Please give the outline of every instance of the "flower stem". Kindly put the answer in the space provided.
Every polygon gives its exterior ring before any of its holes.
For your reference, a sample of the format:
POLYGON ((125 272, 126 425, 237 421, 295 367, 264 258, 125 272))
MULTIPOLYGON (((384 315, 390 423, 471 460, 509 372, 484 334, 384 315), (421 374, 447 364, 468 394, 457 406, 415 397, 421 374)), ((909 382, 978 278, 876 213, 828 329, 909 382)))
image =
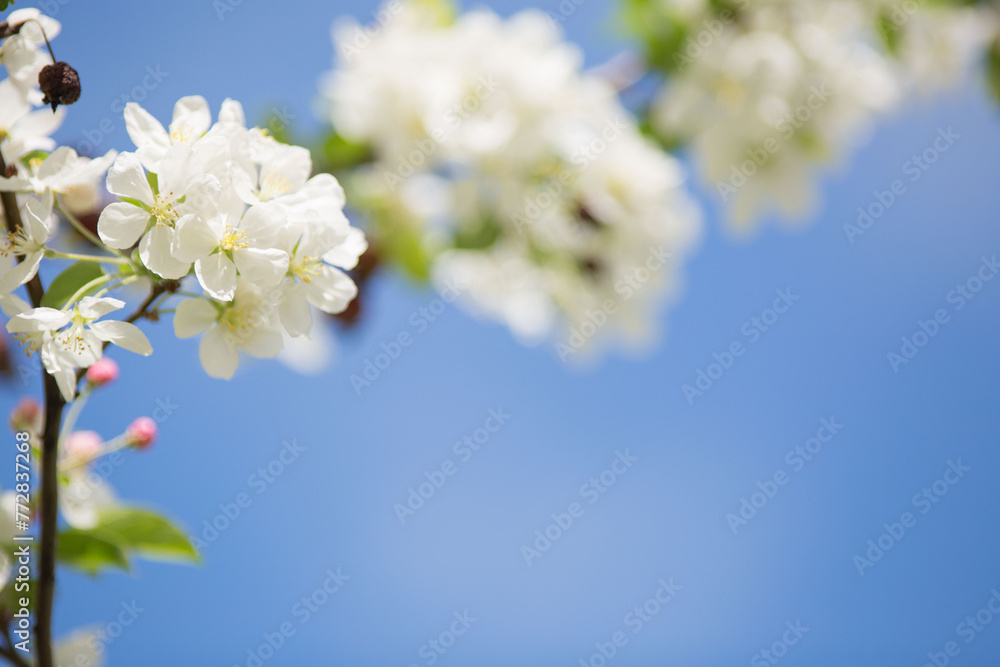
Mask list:
POLYGON ((60 445, 64 442, 66 437, 71 433, 80 414, 85 406, 90 394, 90 389, 89 385, 85 385, 84 389, 81 390, 76 398, 70 405, 61 429, 59 439, 60 445))
POLYGON ((103 443, 100 451, 92 455, 87 456, 65 457, 60 463, 59 470, 64 473, 87 464, 93 461, 131 446, 131 442, 126 433, 103 443))
POLYGON ((33 22, 37 24, 42 34, 48 51, 52 59, 53 63, 57 62, 53 51, 46 33, 44 27, 41 22, 34 18, 29 18, 22 23, 33 22))
POLYGON ((59 199, 56 199, 55 205, 57 209, 67 221, 69 221, 76 231, 98 248, 104 249, 118 256, 127 261, 129 261, 125 254, 118 250, 112 249, 102 242, 100 238, 83 225, 84 224, 64 207, 59 199))
POLYGON ((111 279, 115 277, 109 274, 105 274, 87 283, 78 289, 66 302, 67 306, 73 304, 87 294, 89 290, 111 280, 111 279))
POLYGON ((96 256, 73 253, 69 253, 52 250, 46 250, 46 256, 51 258, 68 259, 106 263, 122 264, 123 265, 132 263, 130 261, 122 258, 96 256))

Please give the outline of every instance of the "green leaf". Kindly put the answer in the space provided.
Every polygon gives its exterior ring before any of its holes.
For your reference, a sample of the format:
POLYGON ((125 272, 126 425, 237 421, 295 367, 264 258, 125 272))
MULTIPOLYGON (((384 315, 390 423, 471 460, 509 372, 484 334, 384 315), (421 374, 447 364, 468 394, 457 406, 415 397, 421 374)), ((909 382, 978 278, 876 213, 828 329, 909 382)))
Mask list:
POLYGON ((111 540, 92 531, 72 529, 60 533, 57 544, 57 558, 59 562, 92 575, 98 574, 102 569, 113 568, 127 571, 129 567, 128 559, 122 547, 111 540))
POLYGON ((422 283, 428 281, 430 276, 430 260, 418 234, 411 226, 404 224, 394 224, 381 239, 381 246, 388 258, 400 267, 413 278, 422 283))
POLYGON ((498 239, 502 231, 500 226, 493 219, 485 218, 474 225, 461 227, 453 242, 454 247, 459 249, 482 250, 492 246, 498 239))
POLYGON ((8 6, 15 4, 13 0, 0 0, 0 11, 7 9, 8 6))
POLYGON ((333 132, 324 143, 323 152, 326 170, 338 170, 356 166, 371 160, 371 151, 369 147, 349 141, 337 133, 333 132))
POLYGON ((996 39, 991 46, 987 56, 987 73, 989 89, 997 101, 1000 101, 1000 39, 996 39))
POLYGON ((879 15, 876 22, 877 30, 889 54, 896 56, 898 55, 901 36, 900 31, 901 27, 897 24, 890 11, 886 7, 879 15))
POLYGON ((639 38, 644 45, 647 59, 651 66, 665 72, 672 72, 685 67, 689 59, 683 51, 691 29, 684 14, 672 5, 654 0, 626 0, 622 6, 622 15, 626 28, 639 38))
POLYGON ((98 523, 93 532, 117 543, 127 551, 155 560, 191 562, 199 562, 199 556, 185 533, 168 519, 150 511, 134 507, 117 506, 100 512, 98 523))
MULTIPOLYGON (((90 261, 79 261, 69 266, 57 276, 50 284, 41 301, 41 306, 61 309, 73 295, 86 284, 104 275, 104 271, 98 263, 90 261)), ((96 289, 87 292, 96 291, 96 289)))

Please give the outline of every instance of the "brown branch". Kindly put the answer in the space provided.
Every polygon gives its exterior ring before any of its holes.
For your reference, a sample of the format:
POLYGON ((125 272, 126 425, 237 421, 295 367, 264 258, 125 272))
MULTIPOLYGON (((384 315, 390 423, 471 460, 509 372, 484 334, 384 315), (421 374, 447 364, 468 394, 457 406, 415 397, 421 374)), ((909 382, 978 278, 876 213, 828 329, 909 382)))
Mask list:
MULTIPOLYGON (((40 513, 41 517, 41 552, 39 560, 39 578, 35 628, 38 663, 39 667, 53 667, 52 642, 52 612, 55 584, 56 547, 58 523, 58 479, 57 462, 59 433, 65 401, 53 376, 45 372, 43 378, 45 406, 44 431, 42 437, 42 468, 40 513)), ((22 223, 15 192, 2 192, 0 197, 8 230, 15 233, 20 230, 22 223)), ((32 304, 36 309, 40 305, 44 291, 40 278, 37 274, 27 284, 27 291, 32 304)), ((0 173, 7 174, 7 165, 0 152, 0 173)))

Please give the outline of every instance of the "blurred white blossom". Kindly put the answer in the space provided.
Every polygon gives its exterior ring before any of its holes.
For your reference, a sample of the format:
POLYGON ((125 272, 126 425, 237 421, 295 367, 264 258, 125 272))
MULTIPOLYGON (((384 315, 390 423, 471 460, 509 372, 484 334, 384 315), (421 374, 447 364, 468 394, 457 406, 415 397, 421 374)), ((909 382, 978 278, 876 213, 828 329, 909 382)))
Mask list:
MULTIPOLYGON (((683 190, 683 173, 677 162, 639 135, 634 119, 618 102, 615 90, 601 78, 581 72, 582 56, 541 12, 525 11, 505 20, 486 10, 465 13, 453 21, 433 3, 409 2, 362 50, 343 58, 322 83, 336 130, 350 141, 372 147, 376 162, 354 173, 354 203, 368 209, 383 244, 391 247, 410 234, 429 258, 431 275, 442 284, 453 279, 465 286, 460 302, 479 314, 503 322, 525 343, 553 339, 562 358, 596 350, 595 341, 647 342, 656 317, 656 304, 677 287, 679 268, 699 228, 699 214, 683 190), (603 311, 610 301, 614 311, 591 336, 573 336, 592 312, 603 311), (622 280, 646 265, 652 252, 660 258, 639 288, 626 288, 622 280)), ((351 26, 334 31, 340 55, 350 44, 351 26)))

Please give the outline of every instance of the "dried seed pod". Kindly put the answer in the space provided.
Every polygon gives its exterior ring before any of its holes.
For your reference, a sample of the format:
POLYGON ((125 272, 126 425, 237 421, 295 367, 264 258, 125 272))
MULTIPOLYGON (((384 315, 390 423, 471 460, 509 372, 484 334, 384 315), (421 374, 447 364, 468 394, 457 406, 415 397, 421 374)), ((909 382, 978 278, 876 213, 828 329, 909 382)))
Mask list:
POLYGON ((59 104, 68 105, 77 101, 81 93, 81 87, 78 73, 65 62, 60 61, 44 67, 39 74, 39 87, 44 94, 43 103, 52 105, 53 113, 59 104))

